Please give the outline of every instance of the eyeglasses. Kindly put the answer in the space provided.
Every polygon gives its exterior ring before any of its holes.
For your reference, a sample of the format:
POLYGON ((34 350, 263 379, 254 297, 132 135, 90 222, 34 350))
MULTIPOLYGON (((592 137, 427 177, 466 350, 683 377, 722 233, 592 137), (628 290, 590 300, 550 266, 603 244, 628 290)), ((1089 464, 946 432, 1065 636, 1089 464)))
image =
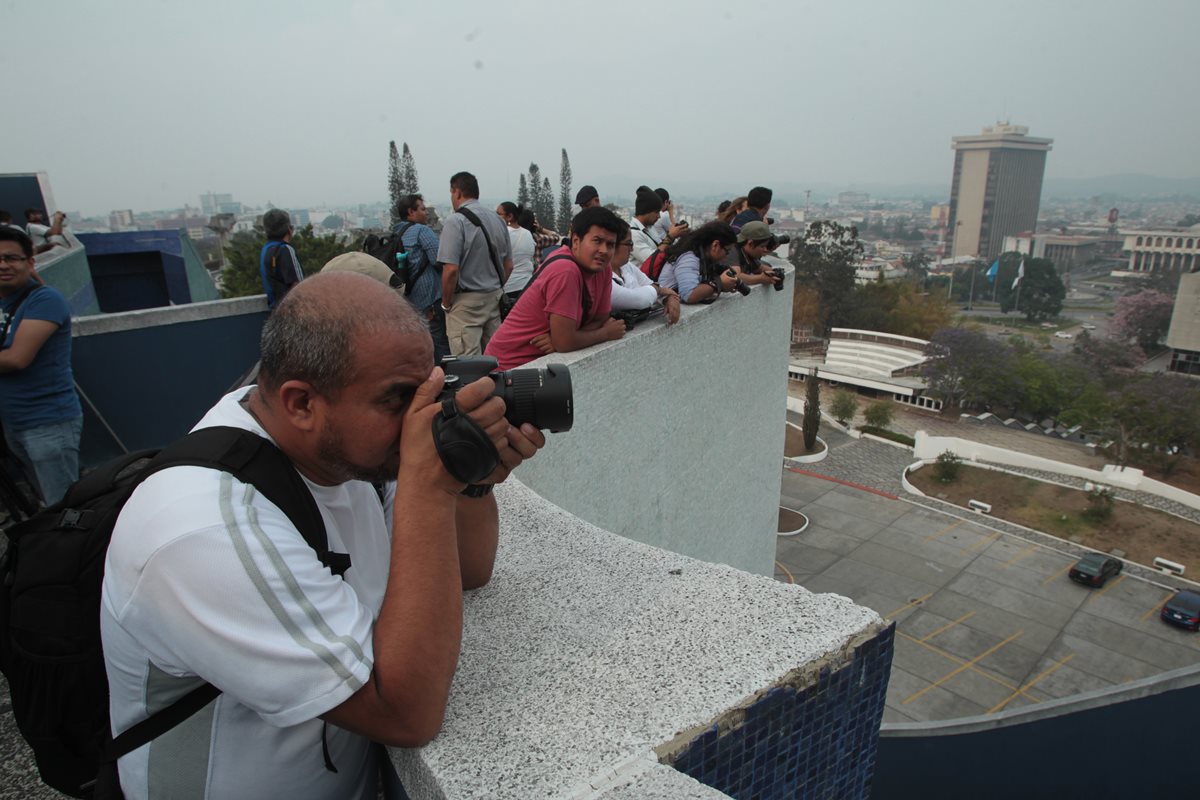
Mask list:
POLYGON ((0 263, 15 265, 29 260, 28 257, 22 254, 0 254, 0 263))

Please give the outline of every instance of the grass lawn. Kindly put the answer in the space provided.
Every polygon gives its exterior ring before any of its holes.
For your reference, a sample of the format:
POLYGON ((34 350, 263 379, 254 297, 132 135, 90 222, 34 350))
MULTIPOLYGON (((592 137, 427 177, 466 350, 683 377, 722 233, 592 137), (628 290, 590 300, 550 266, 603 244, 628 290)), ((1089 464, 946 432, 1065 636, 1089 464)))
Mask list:
POLYGON ((1078 537, 1081 544, 1106 553, 1115 548, 1125 551, 1127 559, 1149 566, 1155 556, 1160 556, 1185 565, 1189 576, 1200 570, 1200 525, 1160 512, 1130 503, 1116 501, 1110 518, 1102 522, 1091 522, 1081 513, 1089 507, 1085 492, 1022 477, 963 465, 958 480, 944 485, 935 479, 931 464, 908 476, 909 482, 928 495, 965 507, 971 498, 992 505, 991 515, 1066 539, 1078 537))

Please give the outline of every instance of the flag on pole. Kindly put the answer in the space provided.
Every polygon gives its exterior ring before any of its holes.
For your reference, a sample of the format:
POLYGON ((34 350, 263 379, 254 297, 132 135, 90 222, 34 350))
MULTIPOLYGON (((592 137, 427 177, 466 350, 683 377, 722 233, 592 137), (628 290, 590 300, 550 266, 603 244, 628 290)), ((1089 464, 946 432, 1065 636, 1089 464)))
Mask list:
POLYGON ((1015 290, 1017 288, 1025 273, 1025 260, 1022 258, 1017 275, 1013 281, 1011 289, 1015 290))
POLYGON ((986 274, 986 276, 989 282, 994 282, 998 273, 999 261, 998 257, 993 263, 990 268, 986 274))

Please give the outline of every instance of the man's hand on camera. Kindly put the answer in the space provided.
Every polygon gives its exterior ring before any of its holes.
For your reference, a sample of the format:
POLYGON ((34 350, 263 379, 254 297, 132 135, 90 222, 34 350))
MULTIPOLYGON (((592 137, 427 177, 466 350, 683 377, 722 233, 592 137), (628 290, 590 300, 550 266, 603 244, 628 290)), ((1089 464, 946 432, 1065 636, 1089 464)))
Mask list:
POLYGON ((501 466, 485 479, 482 483, 499 483, 505 480, 513 470, 525 460, 533 456, 545 443, 545 437, 543 433, 529 423, 524 423, 519 429, 508 425, 506 435, 506 447, 498 448, 501 460, 501 466))
MULTIPOLYGON (((446 471, 438 454, 432 433, 433 420, 442 409, 438 398, 444 383, 444 373, 440 367, 434 369, 427 380, 418 387, 406 412, 400 440, 400 481, 432 481, 436 487, 456 497, 465 486, 446 471)), ((460 412, 466 414, 484 429, 495 445, 503 463, 507 463, 506 452, 510 447, 508 431, 510 426, 504 415, 505 405, 501 398, 490 396, 495 387, 492 379, 484 377, 462 388, 455 396, 454 400, 460 412)))
POLYGON ((673 241, 678 239, 685 233, 686 233, 689 227, 686 223, 678 223, 669 227, 668 234, 673 241))
POLYGON ((668 324, 673 325, 679 320, 681 309, 681 302, 678 295, 675 291, 667 289, 662 295, 661 298, 667 318, 668 324))
POLYGON ((608 341, 613 341, 622 338, 626 331, 625 323, 622 319, 609 318, 602 327, 608 341))
POLYGON ((740 273, 736 271, 735 267, 721 272, 719 280, 723 291, 732 291, 735 287, 740 276, 740 273), (731 276, 730 272, 734 272, 731 276))

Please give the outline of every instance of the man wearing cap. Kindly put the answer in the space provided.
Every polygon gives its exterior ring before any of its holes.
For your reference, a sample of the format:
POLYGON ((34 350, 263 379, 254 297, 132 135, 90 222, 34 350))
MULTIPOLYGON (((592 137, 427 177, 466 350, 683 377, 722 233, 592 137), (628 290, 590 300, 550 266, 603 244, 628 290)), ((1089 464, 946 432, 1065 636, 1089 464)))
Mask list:
POLYGON ((293 287, 303 279, 303 273, 297 256, 291 244, 294 230, 287 212, 280 209, 270 209, 263 217, 263 226, 268 239, 260 251, 260 275, 267 298, 268 308, 273 308, 286 294, 293 287))
POLYGON ((752 221, 743 226, 738 236, 736 245, 722 262, 724 265, 736 267, 740 270, 743 283, 748 285, 773 284, 781 282, 772 269, 763 265, 761 259, 775 247, 775 241, 766 223, 759 221, 752 221))
MULTIPOLYGON (((584 209, 601 205, 597 189, 591 185, 584 185, 577 193, 571 211, 572 218, 584 209)), ((567 239, 562 239, 565 244, 567 239)))
POLYGON ((657 224, 660 220, 663 203, 660 195, 642 186, 638 191, 635 201, 635 213, 630 222, 633 245, 633 261, 640 265, 657 250, 665 252, 666 248, 686 232, 688 226, 684 223, 671 225, 663 235, 657 224))

